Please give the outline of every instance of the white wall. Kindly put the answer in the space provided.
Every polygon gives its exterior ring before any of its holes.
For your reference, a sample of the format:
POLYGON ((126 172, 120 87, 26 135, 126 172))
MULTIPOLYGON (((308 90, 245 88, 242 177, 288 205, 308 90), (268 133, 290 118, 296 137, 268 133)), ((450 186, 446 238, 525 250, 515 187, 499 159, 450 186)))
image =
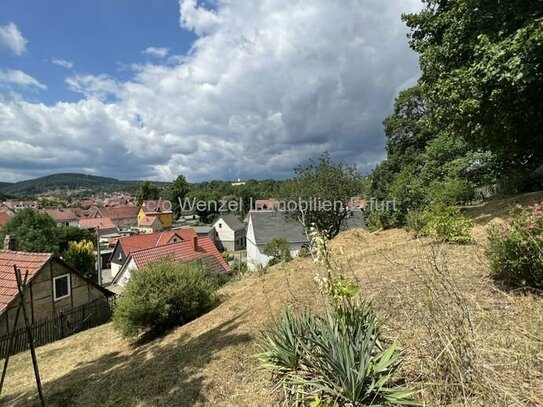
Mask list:
POLYGON ((230 228, 222 219, 221 216, 213 225, 217 234, 217 240, 222 243, 225 250, 235 250, 235 231, 230 228), (218 226, 221 225, 221 227, 218 226))

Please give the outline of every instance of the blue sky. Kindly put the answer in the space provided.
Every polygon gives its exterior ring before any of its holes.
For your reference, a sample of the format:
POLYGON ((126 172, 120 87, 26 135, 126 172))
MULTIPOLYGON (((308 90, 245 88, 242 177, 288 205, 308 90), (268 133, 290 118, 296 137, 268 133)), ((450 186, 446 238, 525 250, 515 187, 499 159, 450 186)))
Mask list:
POLYGON ((10 182, 61 172, 80 172, 126 179, 170 180, 183 173, 192 182, 214 179, 289 177, 296 166, 327 151, 336 159, 355 164, 366 173, 385 157, 382 121, 390 112, 397 93, 415 82, 419 74, 416 54, 409 49, 401 13, 419 10, 421 0, 261 0, 257 1, 239 0, 131 0, 53 1, 3 0, 0 4, 0 181, 10 182))
POLYGON ((100 74, 106 73, 121 79, 129 79, 133 73, 125 65, 155 60, 152 56, 141 53, 149 47, 167 48, 174 54, 187 54, 196 36, 191 32, 179 26, 179 3, 174 0, 60 0, 46 1, 24 0, 2 0, 0 7, 0 26, 14 21, 19 29, 28 40, 27 50, 21 57, 6 52, 0 53, 0 66, 21 70, 33 76, 48 87, 48 92, 27 92, 28 97, 47 103, 53 103, 59 101, 74 101, 80 99, 81 95, 70 91, 66 85, 65 78, 69 72, 79 73, 100 74), (53 58, 73 62, 73 67, 69 69, 52 63, 53 58))

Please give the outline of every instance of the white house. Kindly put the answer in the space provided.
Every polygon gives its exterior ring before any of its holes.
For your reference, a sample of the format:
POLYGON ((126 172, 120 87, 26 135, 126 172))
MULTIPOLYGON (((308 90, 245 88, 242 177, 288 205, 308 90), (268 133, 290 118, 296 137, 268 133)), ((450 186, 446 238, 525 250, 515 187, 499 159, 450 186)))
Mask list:
POLYGON ((247 264, 249 269, 254 270, 259 267, 266 266, 271 258, 264 254, 264 246, 275 238, 282 238, 286 239, 289 245, 291 255, 296 257, 302 248, 308 245, 307 237, 301 224, 287 220, 283 212, 261 210, 250 212, 248 218, 248 224, 246 240, 247 242, 247 264))
POLYGON ((213 226, 216 232, 216 242, 220 250, 225 250, 232 251, 245 249, 246 245, 246 233, 245 226, 235 215, 228 213, 219 215, 221 216, 214 222, 213 226))

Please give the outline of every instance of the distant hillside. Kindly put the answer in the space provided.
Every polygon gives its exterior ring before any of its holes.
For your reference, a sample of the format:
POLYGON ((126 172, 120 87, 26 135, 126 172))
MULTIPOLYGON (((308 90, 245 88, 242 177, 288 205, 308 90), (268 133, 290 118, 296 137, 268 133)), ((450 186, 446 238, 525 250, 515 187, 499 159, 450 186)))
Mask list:
POLYGON ((6 182, 0 182, 0 189, 1 189, 8 186, 12 185, 12 183, 6 182))
MULTIPOLYGON (((5 185, 0 185, 0 192, 11 195, 34 195, 50 193, 70 193, 68 194, 111 192, 118 191, 133 192, 142 181, 123 181, 113 178, 74 173, 61 173, 5 185)), ((157 183, 166 185, 169 183, 157 183)))

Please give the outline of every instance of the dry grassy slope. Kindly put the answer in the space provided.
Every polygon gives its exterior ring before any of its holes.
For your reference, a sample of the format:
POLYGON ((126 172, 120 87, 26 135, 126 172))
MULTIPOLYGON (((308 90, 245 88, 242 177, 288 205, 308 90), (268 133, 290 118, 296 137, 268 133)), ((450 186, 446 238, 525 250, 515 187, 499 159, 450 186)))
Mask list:
MULTIPOLYGON (((264 276, 251 276, 229 284, 221 290, 223 300, 220 306, 197 320, 145 345, 134 347, 122 340, 108 324, 37 349, 46 399, 53 406, 255 406, 278 405, 270 393, 270 383, 266 374, 260 371, 252 355, 257 351, 255 337, 287 305, 298 307, 321 307, 323 303, 312 282, 313 271, 310 259, 296 259, 287 266, 280 265, 272 268, 264 276)), ((526 405, 543 404, 543 300, 530 296, 522 296, 501 292, 489 280, 483 255, 484 233, 483 226, 477 226, 475 233, 478 243, 470 246, 441 246, 437 249, 447 257, 450 270, 465 296, 476 326, 476 340, 480 352, 481 366, 503 383, 503 392, 511 394, 511 400, 500 393, 491 405, 513 406, 513 397, 526 405)), ((380 312, 388 316, 385 335, 409 352, 401 372, 411 385, 422 386, 419 343, 425 339, 417 316, 426 294, 418 276, 405 266, 418 265, 425 268, 430 247, 427 243, 413 240, 401 229, 372 234, 359 230, 344 233, 332 241, 333 250, 347 272, 359 280, 365 297, 373 301, 380 312)), ((25 406, 35 404, 35 392, 29 354, 25 353, 12 357, 2 405, 25 406)), ((478 216, 502 207, 502 203, 495 201, 490 208, 480 207, 474 215, 478 216)), ((464 405, 489 405, 487 401, 474 394, 464 405)), ((422 394, 428 405, 438 405, 427 393, 422 394)), ((531 195, 526 200, 536 199, 531 195)))

